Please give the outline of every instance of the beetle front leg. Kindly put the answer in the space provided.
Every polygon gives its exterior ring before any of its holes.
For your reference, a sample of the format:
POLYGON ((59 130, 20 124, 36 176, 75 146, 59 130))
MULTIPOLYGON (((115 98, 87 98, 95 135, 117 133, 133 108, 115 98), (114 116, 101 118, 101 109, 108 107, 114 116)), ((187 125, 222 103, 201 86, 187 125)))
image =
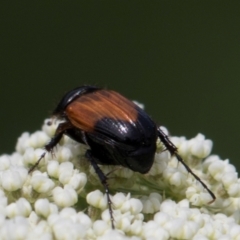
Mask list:
POLYGON ((65 123, 60 123, 57 128, 55 132, 55 134, 51 139, 49 143, 44 146, 44 149, 47 151, 43 153, 38 160, 28 171, 28 173, 30 173, 38 166, 40 162, 45 156, 47 152, 52 152, 53 148, 59 143, 62 137, 66 130, 72 127, 69 122, 63 122, 65 123))

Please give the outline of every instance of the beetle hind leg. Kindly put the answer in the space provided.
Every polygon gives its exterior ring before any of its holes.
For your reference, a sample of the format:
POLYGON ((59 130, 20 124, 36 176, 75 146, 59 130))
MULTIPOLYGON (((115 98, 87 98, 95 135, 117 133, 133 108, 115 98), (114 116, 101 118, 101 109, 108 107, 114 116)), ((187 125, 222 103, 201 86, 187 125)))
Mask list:
POLYGON ((208 203, 210 204, 215 201, 216 197, 214 194, 200 178, 192 171, 190 167, 186 164, 182 158, 178 153, 177 148, 170 140, 168 136, 160 129, 160 126, 157 131, 158 132, 158 136, 162 142, 173 157, 173 154, 177 159, 193 177, 197 180, 210 195, 212 198, 212 200, 208 203))
POLYGON ((112 228, 113 229, 115 228, 114 223, 113 213, 112 206, 112 202, 110 198, 109 189, 107 179, 108 181, 108 177, 104 174, 100 168, 97 163, 98 162, 93 155, 91 151, 92 150, 87 150, 86 155, 87 158, 90 162, 99 178, 101 182, 105 189, 105 191, 107 198, 108 205, 111 222, 112 228))

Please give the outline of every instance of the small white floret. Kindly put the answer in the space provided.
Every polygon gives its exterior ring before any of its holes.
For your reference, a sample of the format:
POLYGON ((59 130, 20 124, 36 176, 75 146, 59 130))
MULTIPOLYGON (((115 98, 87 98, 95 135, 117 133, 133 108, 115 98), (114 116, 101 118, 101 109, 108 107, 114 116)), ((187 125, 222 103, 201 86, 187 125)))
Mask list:
POLYGON ((1 156, 0 157, 0 171, 7 170, 10 166, 11 162, 10 161, 10 157, 6 154, 1 156))
POLYGON ((10 218, 12 218, 17 216, 21 216, 28 217, 32 210, 30 203, 26 200, 27 199, 21 198, 14 203, 9 204, 6 208, 6 215, 10 218))
POLYGON ((102 209, 102 210, 107 208, 107 199, 106 195, 105 195, 100 191, 98 190, 94 190, 96 191, 93 191, 89 193, 88 194, 86 199, 88 204, 97 208, 102 209))
POLYGON ((69 180, 68 184, 72 186, 75 190, 81 190, 83 187, 84 189, 84 187, 87 182, 87 177, 85 173, 74 173, 69 180))
POLYGON ((23 185, 27 177, 27 171, 25 168, 17 167, 18 168, 13 168, 3 171, 0 176, 1 178, 1 183, 3 188, 8 191, 15 191, 21 188, 23 185))
POLYGON ((60 183, 62 183, 64 185, 68 184, 68 183, 70 180, 73 174, 73 164, 70 162, 64 162, 60 164, 59 169, 59 179, 60 183))
POLYGON ((96 220, 93 224, 93 230, 96 236, 101 236, 105 234, 107 230, 108 231, 109 230, 109 226, 105 221, 101 220, 96 220))
POLYGON ((76 191, 72 188, 66 185, 64 188, 58 187, 54 188, 52 192, 53 194, 53 198, 55 203, 60 207, 68 207, 72 206, 76 203, 78 199, 76 191))
POLYGON ((74 223, 69 219, 59 219, 57 222, 56 221, 52 227, 52 228, 55 238, 59 240, 72 240, 85 239, 86 233, 87 233, 87 229, 82 225, 74 223))
POLYGON ((48 162, 47 165, 47 171, 49 176, 53 178, 56 178, 56 180, 59 176, 59 162, 55 160, 52 160, 48 162))
POLYGON ((48 192, 54 188, 54 183, 51 179, 46 176, 39 174, 33 174, 33 175, 30 181, 33 188, 36 192, 40 193, 44 193, 48 192))
POLYGON ((35 202, 34 206, 36 213, 40 216, 44 216, 42 217, 47 218, 50 213, 50 204, 48 200, 49 199, 39 199, 35 202))
POLYGON ((73 156, 72 157, 72 153, 70 149, 68 148, 70 147, 66 147, 60 146, 62 147, 58 147, 58 149, 56 153, 56 158, 59 162, 63 163, 61 162, 67 162, 71 160, 73 156))
POLYGON ((199 133, 196 137, 190 140, 189 141, 189 148, 192 155, 197 157, 200 158, 206 158, 210 153, 212 149, 212 146, 213 144, 211 140, 206 140, 204 135, 200 134, 199 133))

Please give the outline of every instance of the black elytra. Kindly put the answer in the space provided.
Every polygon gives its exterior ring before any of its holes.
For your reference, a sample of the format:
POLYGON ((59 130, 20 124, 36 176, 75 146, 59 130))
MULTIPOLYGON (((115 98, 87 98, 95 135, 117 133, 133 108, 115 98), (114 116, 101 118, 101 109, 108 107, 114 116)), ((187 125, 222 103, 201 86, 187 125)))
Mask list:
MULTIPOLYGON (((120 94, 114 91, 99 88, 92 86, 83 86, 73 89, 65 94, 53 112, 53 116, 63 121, 57 128, 54 136, 45 147, 47 152, 52 152, 54 147, 58 144, 64 134, 75 140, 90 147, 86 152, 86 156, 95 170, 100 180, 104 187, 107 196, 108 204, 112 227, 114 230, 114 223, 112 207, 112 203, 110 199, 107 178, 98 165, 120 165, 143 174, 148 172, 153 164, 156 148, 156 142, 158 137, 172 156, 175 156, 179 162, 181 162, 188 172, 194 176, 208 192, 212 198, 211 204, 216 198, 215 196, 203 181, 195 174, 192 171, 179 155, 176 146, 170 141, 168 137, 155 123, 144 110, 120 94)), ((30 168, 29 172, 32 172, 39 163, 46 153, 45 151, 41 156, 36 164, 30 168)))

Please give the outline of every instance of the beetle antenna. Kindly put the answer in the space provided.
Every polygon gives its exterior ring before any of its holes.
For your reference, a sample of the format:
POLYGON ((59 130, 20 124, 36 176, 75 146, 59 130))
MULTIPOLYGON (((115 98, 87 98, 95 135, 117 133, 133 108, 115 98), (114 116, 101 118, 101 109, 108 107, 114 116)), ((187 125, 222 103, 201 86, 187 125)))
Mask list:
POLYGON ((173 144, 165 133, 159 127, 158 130, 158 136, 167 149, 170 153, 170 154, 175 156, 179 162, 183 163, 182 164, 189 173, 197 180, 210 195, 212 198, 212 200, 207 204, 210 204, 214 202, 216 198, 216 197, 214 194, 200 178, 192 171, 190 167, 186 164, 178 153, 177 151, 177 147, 173 144))

